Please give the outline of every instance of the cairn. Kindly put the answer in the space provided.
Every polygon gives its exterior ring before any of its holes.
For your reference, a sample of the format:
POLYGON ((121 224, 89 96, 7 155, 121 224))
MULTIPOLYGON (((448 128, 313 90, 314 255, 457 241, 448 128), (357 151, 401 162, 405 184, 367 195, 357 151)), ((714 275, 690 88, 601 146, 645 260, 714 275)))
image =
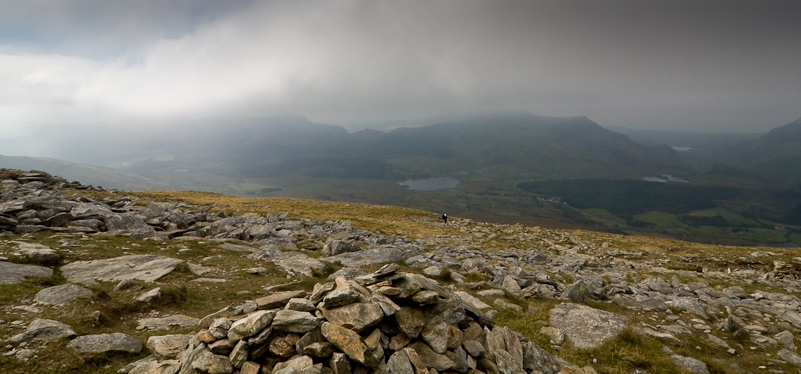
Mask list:
POLYGON ((490 318, 432 279, 416 274, 397 272, 399 266, 391 264, 372 274, 351 279, 340 276, 333 282, 317 284, 309 295, 302 297, 306 292, 289 291, 263 297, 238 307, 228 307, 200 320, 201 331, 193 335, 151 336, 146 345, 154 355, 129 365, 123 371, 129 374, 203 373, 216 374, 238 373, 243 374, 323 374, 377 373, 398 374, 453 373, 554 374, 567 367, 575 374, 584 370, 562 361, 507 327, 494 327, 490 318))

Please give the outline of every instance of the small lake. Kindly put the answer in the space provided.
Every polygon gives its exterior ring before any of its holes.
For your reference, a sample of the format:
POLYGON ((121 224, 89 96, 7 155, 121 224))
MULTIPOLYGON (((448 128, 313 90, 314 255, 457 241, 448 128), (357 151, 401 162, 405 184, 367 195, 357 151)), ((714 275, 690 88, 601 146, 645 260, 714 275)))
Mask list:
POLYGON ((429 191, 447 189, 456 188, 459 183, 459 180, 451 178, 426 178, 428 179, 410 180, 398 183, 402 186, 406 186, 411 190, 425 191, 429 191))

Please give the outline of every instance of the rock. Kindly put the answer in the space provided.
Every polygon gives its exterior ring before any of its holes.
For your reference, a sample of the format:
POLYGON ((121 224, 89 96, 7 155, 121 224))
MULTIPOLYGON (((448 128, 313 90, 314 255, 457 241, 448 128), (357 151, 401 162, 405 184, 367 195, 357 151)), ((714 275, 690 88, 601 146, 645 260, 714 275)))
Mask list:
POLYGON ((136 301, 144 303, 149 303, 161 297, 160 288, 161 287, 157 287, 140 295, 135 298, 136 301))
POLYGON ((144 318, 137 321, 138 325, 136 329, 139 330, 160 330, 169 329, 175 327, 187 327, 196 326, 199 321, 197 318, 178 314, 159 318, 144 318))
POLYGON ((344 266, 359 267, 384 263, 398 263, 413 255, 410 250, 392 247, 386 247, 381 249, 371 249, 354 252, 344 253, 329 257, 321 258, 322 261, 328 262, 344 266))
POLYGON ((15 335, 10 338, 10 342, 17 343, 27 341, 35 340, 47 342, 53 342, 75 336, 76 334, 72 327, 58 321, 46 319, 36 319, 29 324, 25 332, 15 335))
POLYGON ((329 361, 329 365, 335 374, 351 374, 351 366, 349 361, 347 357, 344 353, 335 352, 329 361))
POLYGON ((280 292, 259 298, 253 301, 255 301, 259 309, 266 309, 283 308, 291 298, 301 298, 305 296, 306 292, 302 290, 297 290, 295 291, 288 291, 280 292))
POLYGON ((389 374, 409 374, 414 372, 414 369, 405 352, 403 351, 399 351, 392 354, 387 362, 387 369, 389 374))
POLYGON ((307 312, 313 312, 317 309, 311 301, 307 299, 303 298, 294 298, 289 300, 285 308, 289 310, 293 310, 307 312))
POLYGON ((34 299, 37 302, 42 304, 59 305, 63 305, 73 300, 81 298, 86 298, 92 296, 93 292, 88 289, 75 284, 69 283, 62 285, 46 288, 37 293, 34 299))
POLYGON ((797 367, 801 367, 801 355, 784 348, 777 352, 777 355, 786 361, 796 366, 797 367))
POLYGON ((23 242, 18 242, 18 249, 28 257, 33 262, 39 264, 57 264, 60 260, 60 255, 54 250, 49 247, 40 244, 23 242))
POLYGON ((300 252, 282 252, 279 254, 269 258, 275 265, 290 275, 295 276, 301 275, 307 277, 313 277, 313 270, 321 270, 326 267, 321 261, 310 257, 300 252))
POLYGON ((240 370, 240 374, 259 374, 261 367, 259 363, 251 361, 246 361, 242 366, 240 370))
POLYGON ((352 286, 348 284, 337 288, 327 294, 323 299, 324 308, 333 308, 350 304, 358 301, 362 294, 352 286))
POLYGON ((97 354, 111 352, 139 353, 142 349, 143 345, 141 341, 129 335, 122 333, 112 333, 106 334, 88 335, 80 336, 71 341, 67 346, 73 349, 79 353, 90 354, 97 354))
POLYGON ((462 291, 458 291, 454 293, 461 298, 463 302, 467 303, 478 309, 486 309, 491 307, 479 299, 473 296, 466 292, 462 291))
POLYGON ((46 277, 51 277, 53 274, 53 270, 46 267, 36 265, 22 264, 18 264, 5 261, 0 261, 0 284, 14 284, 19 283, 27 277, 37 277, 41 278, 46 277))
POLYGON ((551 310, 549 318, 552 325, 560 330, 565 334, 567 341, 579 348, 593 348, 599 346, 606 340, 615 336, 625 328, 626 318, 618 315, 579 304, 563 303, 551 310))
POLYGON ((273 374, 290 373, 299 373, 303 370, 313 365, 313 361, 311 357, 303 355, 305 356, 297 356, 287 361, 276 364, 273 370, 273 374))
POLYGON ((783 345, 785 347, 791 350, 796 350, 796 346, 794 342, 794 335, 789 331, 785 330, 774 335, 773 338, 783 345))
POLYGON ((69 282, 93 285, 99 281, 116 282, 126 279, 134 279, 149 282, 153 282, 174 270, 177 265, 184 262, 183 260, 154 255, 129 255, 110 259, 89 261, 79 261, 67 264, 61 267, 61 272, 69 282))
POLYGON ((166 360, 178 358, 186 349, 193 335, 165 335, 163 336, 151 336, 147 341, 145 345, 158 360, 166 360))
POLYGON ((427 368, 437 370, 439 373, 455 367, 456 363, 443 354, 439 354, 435 352, 426 344, 420 341, 410 344, 410 348, 414 350, 427 368))
POLYGON ((327 322, 323 322, 321 332, 326 339, 343 352, 351 359, 359 363, 368 367, 375 368, 379 366, 379 361, 361 340, 360 336, 352 330, 327 322))
POLYGON ((272 322, 272 325, 274 329, 290 332, 303 333, 313 330, 318 327, 320 323, 320 319, 307 312, 296 311, 292 310, 279 310, 276 314, 272 322))
POLYGON ((697 359, 691 357, 683 356, 676 354, 671 354, 671 360, 679 366, 689 371, 694 374, 711 374, 707 366, 704 362, 697 359))
POLYGON ((450 325, 443 322, 435 325, 427 325, 423 330, 421 334, 425 342, 430 346, 433 351, 440 354, 444 354, 448 347, 448 343, 450 336, 450 325))
POLYGON ((411 339, 416 338, 422 331, 426 323, 425 315, 422 310, 416 308, 406 307, 401 307, 399 311, 395 315, 398 327, 398 329, 411 339))
POLYGON ((543 349, 533 342, 528 342, 523 345, 523 366, 524 370, 534 372, 538 370, 545 374, 554 374, 560 371, 562 365, 559 360, 551 354, 543 349))
POLYGON ((202 349, 191 362, 191 367, 204 373, 213 374, 228 374, 233 372, 233 366, 228 357, 214 354, 208 350, 202 349))
POLYGON ((560 345, 564 343, 565 339, 565 335, 559 329, 549 326, 545 326, 547 327, 542 327, 539 331, 539 333, 547 336, 551 339, 551 344, 560 345))
POLYGON ((229 356, 230 361, 232 366, 236 368, 241 368, 248 359, 248 342, 245 340, 240 340, 233 348, 229 356))
POLYGON ((367 328, 375 325, 380 322, 385 315, 380 306, 376 303, 354 303, 348 305, 332 309, 322 308, 321 311, 324 317, 330 322, 353 330, 357 332, 361 332, 367 328))
POLYGON ((227 335, 228 339, 233 343, 237 343, 239 340, 253 336, 257 334, 277 318, 277 314, 285 311, 279 311, 278 313, 271 311, 257 311, 244 318, 234 322, 228 330, 227 335))
POLYGON ((353 252, 357 252, 362 250, 362 248, 348 242, 337 240, 331 240, 326 242, 321 252, 322 255, 326 257, 337 255, 343 253, 353 252))

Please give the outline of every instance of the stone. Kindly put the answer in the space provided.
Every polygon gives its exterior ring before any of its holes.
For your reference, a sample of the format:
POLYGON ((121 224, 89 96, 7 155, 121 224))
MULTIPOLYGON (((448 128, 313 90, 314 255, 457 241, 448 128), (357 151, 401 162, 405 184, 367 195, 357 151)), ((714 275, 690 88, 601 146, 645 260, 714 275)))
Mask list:
POLYGON ((552 325, 560 330, 565 334, 566 340, 578 348, 593 348, 599 346, 608 339, 615 336, 623 330, 626 326, 627 318, 614 314, 579 304, 563 303, 552 309, 549 314, 549 319, 552 325))
POLYGON ((415 254, 406 249, 391 247, 386 247, 379 249, 369 249, 356 252, 343 253, 338 255, 321 258, 322 261, 333 263, 343 266, 360 267, 377 264, 388 263, 399 263, 415 254))
POLYGON ((406 355, 410 362, 414 370, 414 374, 428 374, 429 372, 428 368, 420 357, 415 350, 410 347, 407 347, 402 350, 406 355))
POLYGON ((450 337, 450 325, 443 322, 438 324, 425 326, 421 334, 423 339, 431 348, 435 353, 444 354, 448 347, 448 341, 450 337))
POLYGON ((276 266, 291 276, 298 276, 313 277, 313 271, 315 270, 319 271, 325 268, 325 264, 319 260, 310 257, 300 252, 280 252, 280 253, 269 258, 276 266))
POLYGON ((321 252, 322 255, 326 257, 337 255, 343 253, 353 252, 357 252, 362 250, 362 248, 348 242, 337 240, 331 240, 326 242, 321 252))
POLYGON ((304 347, 302 351, 298 352, 306 355, 321 358, 331 357, 335 351, 334 347, 331 343, 327 342, 314 342, 304 347))
POLYGON ((458 291, 454 293, 461 298, 462 301, 471 305, 475 308, 480 309, 486 309, 491 307, 479 299, 473 296, 466 292, 462 291, 458 291))
POLYGON ((427 290, 423 290, 418 292, 411 296, 411 300, 415 302, 420 305, 424 305, 435 304, 439 302, 439 294, 436 292, 427 290))
POLYGON ((36 277, 40 278, 51 277, 53 274, 53 270, 47 267, 37 265, 23 264, 18 264, 5 261, 0 261, 0 284, 14 284, 19 283, 27 277, 36 277))
POLYGON ((303 370, 313 365, 313 360, 311 357, 303 355, 304 356, 297 356, 287 361, 276 364, 273 369, 273 374, 288 373, 299 373, 303 370), (293 369, 290 371, 286 369, 293 369))
POLYGON ((796 350, 796 346, 794 342, 794 335, 789 331, 785 330, 774 335, 773 338, 780 343, 785 347, 791 350, 796 350))
POLYGON ((426 344, 418 341, 411 344, 409 347, 415 351, 427 368, 437 370, 439 373, 455 367, 456 363, 443 354, 436 353, 426 344))
POLYGON ((362 341, 359 335, 355 331, 327 322, 323 322, 321 330, 324 337, 335 346, 344 353, 351 359, 359 363, 368 367, 375 368, 379 366, 379 361, 362 341))
POLYGON ((465 340, 462 344, 467 353, 473 357, 478 358, 482 356, 486 352, 482 344, 474 340, 465 340))
POLYGON ((544 350, 535 343, 533 342, 528 342, 523 345, 523 366, 524 370, 532 372, 540 371, 545 374, 554 374, 560 371, 562 365, 558 359, 548 352, 544 350))
POLYGON ((163 276, 173 271, 177 265, 183 263, 183 260, 154 255, 128 255, 110 259, 87 261, 78 261, 61 266, 61 272, 68 282, 92 285, 97 284, 97 281, 118 282, 128 278, 148 282, 154 282, 163 276))
POLYGON ((224 317, 220 317, 213 320, 209 327, 209 331, 212 336, 218 339, 227 339, 229 329, 230 329, 233 323, 230 319, 224 317))
POLYGON ((377 303, 355 303, 331 309, 325 308, 321 309, 323 316, 330 322, 358 332, 362 331, 369 327, 373 326, 380 322, 385 315, 384 312, 377 303))
POLYGON ((511 276, 506 276, 503 280, 502 285, 501 287, 505 290, 513 294, 520 294, 521 292, 521 288, 516 280, 511 276))
POLYGON ((144 318, 137 321, 138 325, 136 329, 141 331, 144 330, 161 330, 173 328, 188 327, 196 326, 199 321, 197 318, 178 314, 179 315, 173 315, 157 318, 144 318))
POLYGON ((269 346, 269 351, 274 354, 280 357, 290 357, 296 353, 295 345, 297 342, 296 337, 293 333, 288 335, 282 335, 276 336, 270 341, 269 346))
POLYGON ((320 323, 320 319, 307 312, 288 310, 280 310, 275 315, 275 317, 272 321, 272 327, 275 329, 289 332, 302 333, 308 332, 318 327, 320 323))
POLYGON ((23 242, 18 242, 18 249, 33 262, 39 264, 57 264, 61 258, 57 252, 51 248, 40 244, 23 242))
POLYGON ((414 369, 405 352, 403 351, 398 351, 391 355, 387 362, 387 369, 389 374, 409 374, 414 372, 414 369))
POLYGON ((232 366, 236 368, 241 368, 248 359, 248 350, 249 346, 246 340, 240 340, 233 348, 229 356, 230 361, 232 366))
POLYGON ((77 335, 70 325, 65 324, 58 321, 47 319, 34 319, 28 326, 25 332, 15 335, 10 338, 10 342, 17 343, 27 341, 35 340, 47 342, 53 342, 73 337, 73 336, 77 335))
POLYGON ((312 302, 307 299, 303 298, 294 298, 289 300, 285 308, 289 310, 301 311, 306 312, 313 312, 317 309, 312 302))
POLYGON ((194 359, 190 361, 192 368, 201 372, 211 374, 229 374, 233 372, 233 366, 227 356, 217 355, 207 350, 203 349, 198 353, 194 359))
POLYGON ((129 335, 122 333, 112 333, 108 334, 101 334, 80 336, 71 341, 67 346, 73 349, 79 353, 92 354, 97 354, 111 352, 139 353, 142 349, 143 345, 141 341, 129 335))
POLYGON ((192 336, 193 335, 165 335, 161 336, 151 336, 147 341, 145 345, 158 360, 168 360, 178 358, 186 349, 192 336))
POLYGON ((538 333, 545 335, 549 337, 551 341, 551 344, 560 345, 564 343, 565 339, 565 335, 557 328, 549 326, 545 326, 540 329, 538 333))
POLYGON ((797 367, 801 367, 801 355, 784 348, 776 352, 779 357, 797 367))
POLYGON ((135 300, 139 302, 145 303, 149 303, 161 297, 160 287, 156 287, 156 288, 150 290, 136 297, 135 300))
POLYGON ((63 305, 80 298, 87 298, 93 295, 92 291, 88 289, 72 283, 68 283, 63 285, 55 286, 43 289, 37 293, 34 299, 37 302, 41 304, 58 305, 63 305))
POLYGON ((373 292, 371 296, 370 301, 376 304, 380 307, 383 312, 385 316, 389 316, 393 315, 399 311, 400 307, 394 302, 386 296, 378 292, 373 292))
POLYGON ((426 324, 425 316, 422 310, 410 307, 401 307, 399 311, 395 315, 398 327, 398 329, 411 339, 415 338, 419 336, 426 324))
POLYGON ((251 361, 246 361, 242 366, 240 370, 240 374, 259 374, 261 367, 259 363, 251 361))
POLYGON ((351 304, 360 300, 361 294, 352 286, 348 284, 337 288, 327 294, 323 299, 323 306, 326 308, 333 308, 351 304))
POLYGON ((279 311, 278 313, 271 311, 257 311, 238 321, 234 322, 228 330, 227 335, 228 339, 235 343, 242 339, 250 337, 257 334, 273 322, 279 313, 284 311, 279 311))
POLYGON ((306 292, 302 290, 296 290, 294 291, 287 291, 275 293, 270 295, 259 298, 253 301, 257 302, 258 309, 266 309, 283 308, 287 304, 290 299, 295 298, 302 298, 305 296, 306 292))
POLYGON ((710 374, 707 364, 697 359, 690 357, 680 355, 676 354, 671 354, 671 360, 679 366, 690 372, 694 374, 710 374))
POLYGON ((338 352, 334 352, 329 362, 329 367, 333 370, 334 374, 351 374, 351 366, 346 354, 338 352))

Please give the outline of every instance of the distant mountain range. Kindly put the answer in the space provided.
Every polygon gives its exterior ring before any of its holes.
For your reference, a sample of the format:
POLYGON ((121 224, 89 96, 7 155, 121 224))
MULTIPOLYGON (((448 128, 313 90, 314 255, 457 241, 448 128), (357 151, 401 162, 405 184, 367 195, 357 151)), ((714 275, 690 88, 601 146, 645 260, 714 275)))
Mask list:
MULTIPOLYGON (((136 123, 121 123, 122 134, 113 135, 112 127, 92 133, 88 128, 49 131, 49 137, 39 134, 42 142, 49 141, 75 161, 112 167, 129 173, 109 181, 109 186, 122 182, 138 186, 154 185, 149 179, 135 179, 133 174, 149 173, 200 172, 229 177, 271 177, 286 175, 338 178, 398 179, 452 176, 462 179, 542 180, 584 178, 638 178, 648 175, 670 174, 687 176, 700 175, 707 183, 717 175, 779 183, 801 183, 801 119, 764 134, 705 134, 635 130, 623 128, 605 129, 586 117, 542 117, 527 113, 507 113, 458 119, 422 127, 400 128, 385 132, 368 129, 349 134, 343 127, 314 123, 301 116, 281 116, 262 118, 209 119, 194 121, 174 120, 143 127, 136 123)), ((71 161, 57 166, 49 159, 49 172, 78 167, 71 161)), ((112 175, 110 169, 83 168, 80 174, 85 177, 95 170, 104 175, 112 175)), ((32 158, 27 163, 34 166, 32 158)))

